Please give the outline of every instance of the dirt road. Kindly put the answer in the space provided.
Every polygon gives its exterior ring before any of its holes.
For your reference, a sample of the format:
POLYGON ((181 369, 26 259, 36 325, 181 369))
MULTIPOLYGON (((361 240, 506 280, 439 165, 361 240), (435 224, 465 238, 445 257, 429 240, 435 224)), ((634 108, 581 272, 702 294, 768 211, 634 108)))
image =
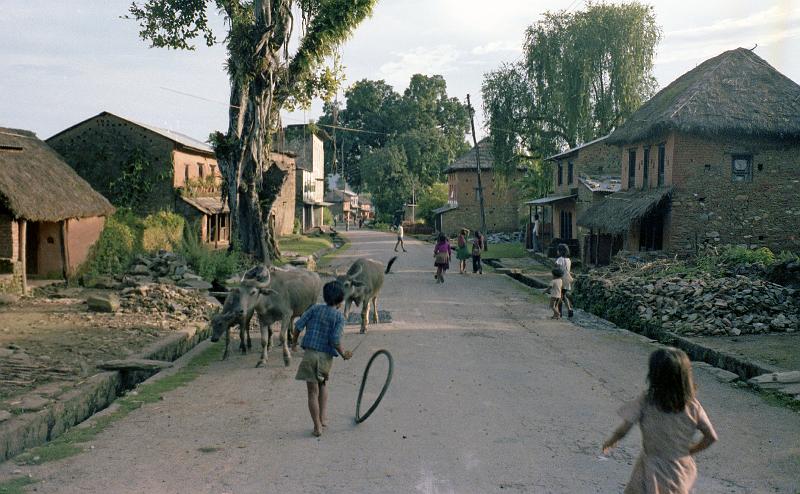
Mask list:
MULTIPOLYGON (((203 493, 483 493, 487 492, 620 493, 640 448, 638 433, 632 433, 608 459, 600 455, 601 440, 618 424, 614 410, 643 389, 647 356, 654 346, 635 336, 617 331, 589 329, 547 319, 547 309, 525 288, 503 275, 463 276, 451 269, 444 285, 434 284, 432 246, 410 240, 385 285, 380 309, 390 311, 395 322, 372 327, 351 362, 335 361, 330 391, 330 426, 321 439, 312 438, 303 384, 293 379, 298 359, 284 369, 278 350, 272 353, 267 368, 256 369, 257 352, 211 364, 203 376, 164 397, 162 402, 144 406, 99 435, 83 455, 20 470, 44 481, 31 486, 44 493, 128 492, 203 493), (352 421, 359 380, 370 354, 378 348, 389 348, 396 362, 393 382, 383 403, 369 420, 357 427, 352 421)), ((800 415, 766 403, 761 397, 719 382, 703 370, 696 371, 700 398, 720 434, 720 442, 698 457, 700 479, 695 490, 700 493, 800 492, 800 415)), ((341 263, 362 255, 388 262, 395 238, 383 233, 350 231, 353 246, 342 255, 341 263)), ((360 340, 357 326, 348 326, 344 347, 353 348, 360 340)), ((5 479, 17 465, 1 465, 0 473, 5 479)), ((375 367, 376 382, 383 369, 375 367)))

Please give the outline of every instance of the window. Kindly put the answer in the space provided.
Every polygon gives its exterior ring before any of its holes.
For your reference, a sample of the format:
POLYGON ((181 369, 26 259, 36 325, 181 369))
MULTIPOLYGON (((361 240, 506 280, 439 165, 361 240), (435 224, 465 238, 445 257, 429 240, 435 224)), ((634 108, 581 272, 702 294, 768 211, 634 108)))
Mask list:
POLYGON ((216 166, 214 165, 210 165, 210 176, 212 176, 212 177, 216 175, 216 166))
POLYGON ((734 155, 732 158, 732 180, 735 182, 748 182, 752 181, 752 155, 734 155))
POLYGON ((658 148, 658 179, 657 185, 662 187, 665 183, 665 144, 660 144, 658 148))
POLYGON ((632 188, 635 187, 636 167, 636 150, 629 150, 628 176, 628 188, 632 188))
POLYGON ((567 182, 568 184, 572 184, 574 180, 573 171, 574 173, 574 164, 571 160, 568 164, 567 182))
POLYGON ((643 188, 648 188, 649 170, 649 165, 650 149, 645 147, 643 158, 643 188))
POLYGON ((563 184, 563 165, 559 160, 557 167, 557 185, 560 185, 559 186, 563 184))
POLYGON ((184 180, 186 184, 190 179, 189 165, 187 164, 185 164, 184 173, 184 180))
POLYGON ((204 167, 202 163, 199 163, 197 164, 198 168, 198 176, 199 178, 203 178, 204 176, 204 167))

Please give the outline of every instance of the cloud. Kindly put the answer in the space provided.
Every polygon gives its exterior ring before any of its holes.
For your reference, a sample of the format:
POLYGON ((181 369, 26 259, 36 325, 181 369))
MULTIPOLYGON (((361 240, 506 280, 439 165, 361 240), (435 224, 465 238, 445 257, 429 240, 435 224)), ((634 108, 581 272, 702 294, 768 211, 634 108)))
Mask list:
POLYGON ((771 26, 779 28, 784 27, 789 23, 800 21, 800 6, 793 8, 787 8, 780 5, 776 5, 768 9, 738 18, 728 18, 720 20, 709 25, 670 31, 665 34, 665 39, 673 39, 703 37, 723 33, 729 33, 736 30, 749 29, 771 26))
POLYGON ((441 74, 455 70, 457 66, 457 62, 461 56, 461 52, 451 45, 439 45, 434 47, 418 47, 408 51, 393 53, 398 60, 382 64, 378 71, 380 76, 396 87, 403 87, 408 84, 411 76, 416 73, 431 74, 441 74))
POLYGON ((492 41, 483 45, 478 46, 472 49, 471 53, 475 55, 484 55, 499 52, 522 52, 522 47, 520 43, 505 40, 507 41, 492 41))

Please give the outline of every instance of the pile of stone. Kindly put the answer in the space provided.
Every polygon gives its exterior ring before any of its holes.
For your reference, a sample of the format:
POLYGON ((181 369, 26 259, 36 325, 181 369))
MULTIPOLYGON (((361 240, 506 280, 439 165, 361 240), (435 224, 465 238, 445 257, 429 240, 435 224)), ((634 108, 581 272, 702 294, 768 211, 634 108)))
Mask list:
POLYGON ((502 243, 521 242, 522 236, 521 232, 513 232, 509 233, 492 233, 486 235, 487 242, 496 244, 498 243, 502 243))
POLYGON ((178 287, 173 285, 161 284, 151 284, 125 288, 120 292, 121 306, 121 313, 128 313, 143 314, 152 317, 182 321, 186 320, 199 321, 208 321, 211 313, 218 308, 219 304, 210 299, 203 293, 196 290, 178 287))
POLYGON ((126 275, 122 277, 122 284, 127 287, 154 284, 174 285, 195 290, 210 290, 212 285, 190 270, 184 257, 176 253, 160 250, 154 255, 140 255, 136 257, 126 275))
POLYGON ((800 325, 800 292, 771 282, 739 275, 733 276, 692 275, 656 277, 642 276, 634 271, 605 269, 577 277, 575 288, 575 297, 580 305, 592 312, 634 329, 652 327, 659 328, 683 335, 734 335, 774 332, 794 332, 800 325))

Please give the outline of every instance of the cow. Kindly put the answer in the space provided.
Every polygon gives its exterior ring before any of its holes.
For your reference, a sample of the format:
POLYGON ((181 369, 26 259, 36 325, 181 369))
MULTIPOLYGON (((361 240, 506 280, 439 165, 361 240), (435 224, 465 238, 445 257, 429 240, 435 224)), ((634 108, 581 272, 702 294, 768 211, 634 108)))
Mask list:
MULTIPOLYGON (((281 322, 280 341, 283 347, 284 363, 288 366, 290 362, 289 341, 294 318, 299 316, 317 301, 322 285, 320 278, 316 273, 302 269, 292 268, 270 268, 256 267, 247 272, 239 286, 233 290, 229 296, 235 299, 227 313, 233 312, 235 316, 218 316, 218 323, 214 328, 212 341, 217 341, 228 324, 238 316, 242 341, 240 348, 245 351, 244 342, 245 332, 254 313, 258 316, 261 335, 262 351, 257 367, 265 366, 272 339, 272 323, 281 322)), ((247 335, 248 347, 250 347, 249 331, 247 335)), ((223 315, 227 312, 223 309, 223 315)))
POLYGON ((357 259, 351 266, 345 274, 337 276, 337 280, 343 285, 345 297, 344 317, 348 317, 351 302, 361 307, 361 326, 360 333, 365 333, 367 325, 370 306, 372 307, 374 318, 373 322, 378 324, 378 315, 377 300, 384 281, 384 275, 388 273, 398 256, 394 256, 389 262, 385 269, 381 262, 365 258, 357 259))

